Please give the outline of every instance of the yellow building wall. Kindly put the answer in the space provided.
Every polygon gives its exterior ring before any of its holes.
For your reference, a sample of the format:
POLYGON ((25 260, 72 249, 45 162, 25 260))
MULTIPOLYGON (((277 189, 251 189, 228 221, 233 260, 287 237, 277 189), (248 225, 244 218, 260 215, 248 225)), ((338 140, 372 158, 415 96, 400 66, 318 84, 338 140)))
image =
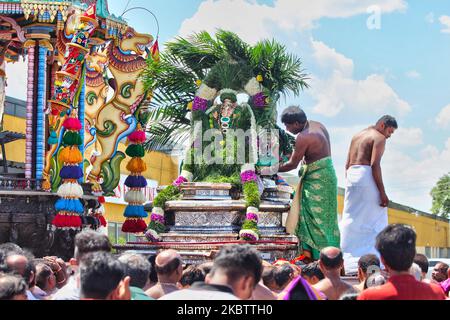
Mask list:
MULTIPOLYGON (((25 163, 25 143, 26 143, 25 139, 21 139, 7 144, 5 146, 6 157, 8 161, 11 161, 25 163)), ((16 117, 4 113, 3 120, 3 131, 9 131, 26 134, 26 120, 22 118, 16 117)), ((1 148, 0 151, 1 154, 1 148)))

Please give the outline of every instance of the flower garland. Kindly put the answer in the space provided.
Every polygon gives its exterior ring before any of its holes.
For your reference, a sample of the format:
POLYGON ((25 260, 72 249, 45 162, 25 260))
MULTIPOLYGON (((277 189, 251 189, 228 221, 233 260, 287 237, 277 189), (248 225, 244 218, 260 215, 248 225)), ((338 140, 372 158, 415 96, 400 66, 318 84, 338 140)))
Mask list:
POLYGON ((260 83, 264 80, 260 74, 256 77, 251 78, 245 86, 244 89, 251 97, 251 105, 257 108, 263 108, 267 106, 269 102, 269 101, 268 97, 264 94, 263 87, 260 83))
POLYGON ((84 160, 78 147, 83 143, 79 132, 81 129, 81 123, 76 117, 76 110, 74 110, 70 118, 66 119, 63 124, 65 131, 63 138, 63 148, 59 154, 59 160, 64 164, 59 174, 63 182, 58 189, 57 194, 61 199, 57 200, 55 207, 57 214, 52 222, 55 227, 61 229, 72 228, 77 229, 82 227, 82 223, 81 216, 84 212, 84 207, 79 199, 83 196, 83 188, 78 184, 78 180, 83 177, 83 173, 82 168, 78 165, 84 160))
POLYGON ((146 199, 142 189, 147 186, 146 180, 141 174, 147 170, 147 165, 142 159, 145 155, 145 151, 143 145, 146 139, 145 133, 139 123, 136 130, 128 136, 128 140, 129 144, 126 150, 126 154, 131 158, 126 167, 130 174, 126 180, 126 184, 129 189, 125 195, 125 200, 128 204, 124 212, 124 216, 126 219, 122 227, 122 232, 127 233, 136 233, 145 232, 147 225, 143 219, 149 216, 142 205, 146 202, 146 199))
POLYGON ((243 191, 246 202, 247 208, 246 218, 243 224, 239 233, 240 240, 253 241, 258 241, 260 236, 258 228, 258 224, 259 218, 258 214, 259 210, 258 208, 260 204, 260 199, 257 182, 258 178, 256 174, 254 165, 248 164, 242 166, 241 173, 241 180, 243 187, 243 191))

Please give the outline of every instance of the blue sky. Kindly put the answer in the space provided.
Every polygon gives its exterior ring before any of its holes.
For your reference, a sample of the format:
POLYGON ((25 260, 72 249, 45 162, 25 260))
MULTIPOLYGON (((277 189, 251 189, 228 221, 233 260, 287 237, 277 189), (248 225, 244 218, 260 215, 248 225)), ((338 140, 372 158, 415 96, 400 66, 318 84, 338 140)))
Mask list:
MULTIPOLYGON (((314 0, 183 0, 131 0, 129 7, 143 6, 152 11, 158 18, 160 26, 159 41, 162 50, 165 42, 179 35, 185 36, 191 33, 206 30, 212 33, 217 27, 233 31, 250 43, 266 38, 273 38, 286 45, 289 50, 302 58, 305 67, 311 78, 311 88, 305 91, 298 97, 291 97, 280 103, 279 110, 291 103, 300 104, 311 119, 323 122, 331 133, 333 157, 340 184, 343 187, 345 158, 352 135, 376 121, 382 115, 387 113, 398 117, 400 128, 389 141, 382 164, 387 193, 391 200, 425 211, 431 209, 431 198, 428 194, 439 177, 450 170, 450 2, 442 0, 314 0), (380 13, 380 29, 369 30, 367 23, 374 11, 366 12, 373 4, 380 13)), ((156 35, 156 24, 152 16, 144 11, 131 11, 124 17, 139 31, 156 35)), ((125 8, 127 1, 109 0, 109 10, 119 16, 125 8)))

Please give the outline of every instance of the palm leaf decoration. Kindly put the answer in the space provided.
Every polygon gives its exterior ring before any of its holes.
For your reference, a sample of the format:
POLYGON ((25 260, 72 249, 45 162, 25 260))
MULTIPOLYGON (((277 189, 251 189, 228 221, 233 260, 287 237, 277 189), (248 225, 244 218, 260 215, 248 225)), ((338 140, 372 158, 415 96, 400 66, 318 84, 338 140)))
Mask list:
MULTIPOLYGON (((194 99, 198 86, 198 80, 204 80, 211 68, 222 61, 234 61, 241 65, 246 65, 250 67, 254 75, 263 75, 263 84, 270 92, 271 99, 279 100, 280 95, 286 96, 291 93, 298 96, 302 90, 308 87, 307 76, 304 72, 300 58, 287 52, 286 47, 273 40, 266 40, 251 46, 238 37, 235 33, 223 30, 218 30, 214 37, 205 31, 191 35, 187 38, 178 37, 173 41, 166 44, 165 49, 160 55, 160 62, 155 62, 149 58, 148 66, 142 76, 147 90, 154 92, 147 116, 148 122, 147 128, 148 138, 144 146, 148 150, 170 152, 172 148, 188 139, 191 126, 189 104, 194 99)), ((234 82, 239 84, 239 80, 234 82)), ((234 77, 239 78, 238 74, 234 77)))

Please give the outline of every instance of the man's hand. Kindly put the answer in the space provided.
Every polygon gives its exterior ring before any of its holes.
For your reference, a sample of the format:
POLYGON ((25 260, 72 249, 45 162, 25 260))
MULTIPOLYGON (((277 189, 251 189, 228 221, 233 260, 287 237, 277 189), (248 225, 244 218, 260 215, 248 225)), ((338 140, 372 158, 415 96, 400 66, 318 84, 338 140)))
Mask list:
POLYGON ((380 199, 381 201, 380 206, 383 207, 387 207, 389 203, 389 200, 386 194, 387 193, 380 193, 380 199))

